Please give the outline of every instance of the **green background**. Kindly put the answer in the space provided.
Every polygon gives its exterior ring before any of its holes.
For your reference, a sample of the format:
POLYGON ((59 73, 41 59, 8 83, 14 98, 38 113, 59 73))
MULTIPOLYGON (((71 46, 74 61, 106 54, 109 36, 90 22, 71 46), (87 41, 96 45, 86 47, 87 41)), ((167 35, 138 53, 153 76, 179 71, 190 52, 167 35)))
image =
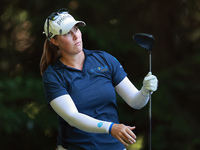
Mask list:
MULTIPOLYGON (((148 55, 147 51, 140 47, 133 41, 132 36, 138 32, 153 34, 156 40, 152 55, 152 71, 157 77, 159 81, 158 91, 152 95, 152 150, 200 150, 199 109, 200 103, 199 99, 200 95, 200 82, 199 78, 200 74, 200 1, 198 0, 61 0, 57 1, 53 0, 1 0, 0 17, 0 144, 0 149, 7 150, 54 150, 55 146, 58 126, 57 117, 53 111, 47 104, 45 99, 42 80, 39 69, 39 64, 46 35, 42 35, 44 22, 48 15, 61 8, 67 8, 76 19, 85 21, 87 26, 81 28, 85 49, 96 49, 106 51, 115 56, 122 64, 130 79, 139 90, 142 86, 143 77, 148 73, 148 55)), ((148 150, 148 146, 149 128, 148 105, 140 110, 135 110, 131 108, 122 100, 118 97, 120 121, 125 124, 136 126, 135 132, 137 136, 137 143, 132 146, 134 150, 148 150)))

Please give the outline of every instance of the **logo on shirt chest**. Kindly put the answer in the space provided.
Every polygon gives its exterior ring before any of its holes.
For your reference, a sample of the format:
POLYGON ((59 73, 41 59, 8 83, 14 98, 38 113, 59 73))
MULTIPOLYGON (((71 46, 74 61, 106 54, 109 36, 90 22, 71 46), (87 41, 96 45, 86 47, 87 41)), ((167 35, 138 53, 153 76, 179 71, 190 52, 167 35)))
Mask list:
POLYGON ((89 70, 92 72, 104 72, 108 71, 108 66, 106 65, 104 66, 97 67, 89 70))

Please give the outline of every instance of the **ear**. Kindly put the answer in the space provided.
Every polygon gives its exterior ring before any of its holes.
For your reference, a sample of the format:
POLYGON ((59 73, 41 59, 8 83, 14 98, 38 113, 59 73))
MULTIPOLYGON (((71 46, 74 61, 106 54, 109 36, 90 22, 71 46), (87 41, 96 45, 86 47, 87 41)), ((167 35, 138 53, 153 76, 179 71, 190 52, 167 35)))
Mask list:
POLYGON ((58 46, 57 40, 54 38, 52 38, 50 39, 53 44, 57 46, 58 46))

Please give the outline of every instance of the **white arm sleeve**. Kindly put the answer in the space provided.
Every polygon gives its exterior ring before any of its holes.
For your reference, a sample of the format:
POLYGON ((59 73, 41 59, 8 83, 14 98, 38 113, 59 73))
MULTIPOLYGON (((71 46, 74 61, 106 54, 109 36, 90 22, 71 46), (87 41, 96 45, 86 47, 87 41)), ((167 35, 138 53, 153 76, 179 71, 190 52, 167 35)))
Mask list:
POLYGON ((148 93, 147 95, 142 93, 142 90, 138 91, 138 90, 131 82, 128 78, 129 77, 125 77, 115 88, 115 89, 120 96, 125 100, 127 104, 133 108, 138 109, 140 109, 146 105, 149 99, 148 93))
POLYGON ((76 127, 77 128, 86 132, 99 133, 109 133, 109 128, 111 124, 111 122, 108 122, 100 120, 95 119, 89 116, 78 112, 78 111, 71 97, 67 94, 68 95, 63 95, 51 101, 50 104, 51 106, 57 114, 61 117, 72 126, 76 127))

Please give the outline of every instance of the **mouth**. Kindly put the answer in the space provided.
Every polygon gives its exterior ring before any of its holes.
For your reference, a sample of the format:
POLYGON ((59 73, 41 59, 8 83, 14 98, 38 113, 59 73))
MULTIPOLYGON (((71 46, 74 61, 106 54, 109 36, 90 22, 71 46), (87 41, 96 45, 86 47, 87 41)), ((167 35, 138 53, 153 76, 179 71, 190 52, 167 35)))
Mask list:
POLYGON ((77 46, 81 45, 81 42, 78 42, 74 44, 77 46))

